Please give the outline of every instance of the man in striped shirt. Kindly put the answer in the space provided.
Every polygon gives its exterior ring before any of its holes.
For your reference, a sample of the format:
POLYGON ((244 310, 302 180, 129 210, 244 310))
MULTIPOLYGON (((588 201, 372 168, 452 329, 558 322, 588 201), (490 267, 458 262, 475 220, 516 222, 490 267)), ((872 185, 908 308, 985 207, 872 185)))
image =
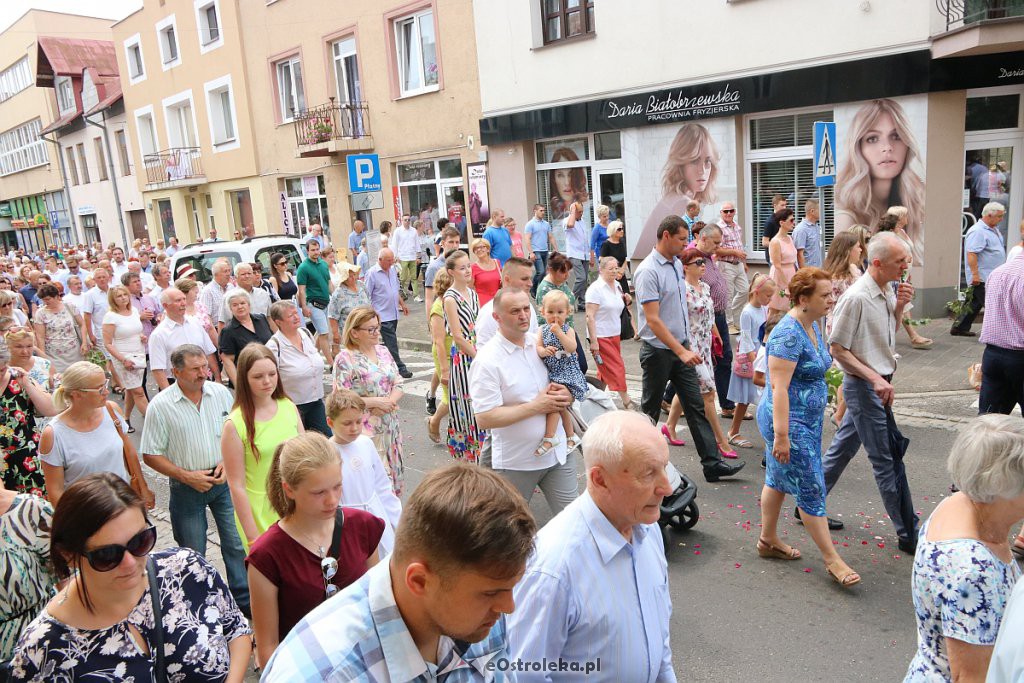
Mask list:
POLYGON ((232 407, 233 399, 229 390, 219 383, 206 380, 209 370, 207 355, 198 345, 184 344, 171 353, 170 362, 176 382, 153 398, 147 412, 140 448, 147 466, 170 478, 169 509, 174 540, 179 546, 190 548, 205 556, 207 533, 206 508, 210 509, 216 523, 229 586, 238 606, 248 618, 251 613, 244 551, 235 525, 234 511, 225 477, 220 445, 223 424, 232 407))
POLYGON ((979 414, 994 413, 1010 414, 1016 404, 1024 411, 1024 253, 1018 253, 1015 257, 992 271, 985 284, 985 310, 980 341, 986 345, 982 360, 982 383, 979 398, 979 414))

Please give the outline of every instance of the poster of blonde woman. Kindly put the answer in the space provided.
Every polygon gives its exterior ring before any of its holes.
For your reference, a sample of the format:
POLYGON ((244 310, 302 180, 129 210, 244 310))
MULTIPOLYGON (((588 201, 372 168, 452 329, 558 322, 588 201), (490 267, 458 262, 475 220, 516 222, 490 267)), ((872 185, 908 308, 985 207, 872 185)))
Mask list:
POLYGON ((719 203, 729 200, 735 201, 736 184, 735 169, 734 127, 730 119, 714 119, 677 125, 673 124, 623 131, 622 141, 627 215, 640 217, 644 222, 626 226, 627 242, 633 258, 644 258, 655 245, 657 227, 667 215, 685 215, 687 205, 692 199, 701 203, 701 210, 698 219, 707 222, 717 218, 719 203))
POLYGON ((913 244, 913 260, 915 265, 923 265, 923 245, 925 237, 925 211, 924 150, 918 142, 924 135, 927 118, 927 100, 924 95, 897 99, 881 99, 836 107, 834 116, 837 125, 838 149, 838 172, 835 190, 835 229, 836 233, 858 224, 865 225, 873 232, 888 208, 894 206, 906 206, 908 222, 905 229, 913 244))
MULTIPOLYGON (((558 251, 566 253, 566 239, 565 222, 570 206, 575 202, 583 207, 582 217, 584 232, 589 235, 592 203, 588 191, 588 169, 582 166, 555 169, 547 171, 547 195, 549 199, 549 216, 558 251)), ((546 163, 576 162, 587 157, 579 142, 571 142, 561 146, 554 147, 546 163)))

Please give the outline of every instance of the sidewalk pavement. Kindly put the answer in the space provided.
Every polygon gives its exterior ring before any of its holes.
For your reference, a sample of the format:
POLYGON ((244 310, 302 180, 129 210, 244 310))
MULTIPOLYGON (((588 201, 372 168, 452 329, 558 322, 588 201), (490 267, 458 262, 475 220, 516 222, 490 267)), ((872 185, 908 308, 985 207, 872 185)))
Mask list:
MULTIPOLYGON (((941 318, 916 328, 922 336, 933 339, 933 346, 926 350, 912 349, 906 332, 901 329, 897 330, 897 353, 901 355, 894 382, 898 394, 908 394, 971 389, 968 379, 968 369, 972 364, 980 362, 983 348, 976 338, 954 337, 949 334, 951 319, 941 318)), ((398 326, 400 348, 429 352, 431 343, 426 323, 425 305, 410 299, 406 302, 411 314, 400 318, 398 326)), ((641 376, 639 354, 640 342, 631 340, 622 341, 622 353, 628 379, 640 381, 641 376)), ((574 320, 577 331, 582 338, 585 333, 585 314, 577 313, 574 320)), ((981 321, 980 315, 972 330, 980 334, 981 321)), ((737 345, 735 335, 732 340, 734 353, 737 345)), ((591 375, 596 366, 591 363, 591 375)))

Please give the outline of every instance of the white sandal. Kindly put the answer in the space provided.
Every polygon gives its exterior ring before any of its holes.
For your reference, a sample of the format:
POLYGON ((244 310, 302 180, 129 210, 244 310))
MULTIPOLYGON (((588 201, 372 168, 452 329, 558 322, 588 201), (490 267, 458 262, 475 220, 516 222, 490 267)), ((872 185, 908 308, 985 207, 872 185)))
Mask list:
POLYGON ((539 458, 547 455, 555 449, 561 442, 557 437, 544 437, 540 444, 534 452, 534 456, 539 458))

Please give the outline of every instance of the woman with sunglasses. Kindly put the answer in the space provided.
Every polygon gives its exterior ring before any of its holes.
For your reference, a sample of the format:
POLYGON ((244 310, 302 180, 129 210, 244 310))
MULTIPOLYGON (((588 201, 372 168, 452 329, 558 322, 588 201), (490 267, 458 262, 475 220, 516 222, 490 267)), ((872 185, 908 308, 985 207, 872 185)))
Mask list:
MULTIPOLYGON (((130 441, 124 442, 121 437, 123 415, 116 403, 108 401, 110 382, 100 367, 87 361, 80 361, 69 366, 62 376, 62 384, 54 393, 53 404, 60 413, 43 429, 39 446, 39 453, 46 484, 47 496, 52 504, 57 505, 67 487, 79 479, 96 472, 110 472, 129 482, 132 474, 144 482, 137 452, 130 441), (131 473, 126 467, 126 461, 130 463, 131 473)), ((151 509, 155 499, 153 493, 145 486, 142 496, 151 509)))
POLYGON ((190 549, 171 548, 151 553, 157 540, 156 529, 145 515, 144 505, 127 484, 114 474, 97 472, 70 486, 53 513, 51 557, 58 579, 67 583, 25 630, 18 643, 12 663, 12 678, 29 681, 76 680, 160 681, 155 669, 158 662, 179 681, 243 682, 251 654, 251 632, 220 574, 201 556, 190 549), (152 604, 159 604, 163 619, 156 623, 152 604), (154 650, 162 642, 162 658, 154 650))
POLYGON ((403 395, 402 380, 395 362, 380 337, 380 319, 372 307, 366 306, 353 309, 348 316, 342 335, 342 348, 334 360, 333 390, 340 388, 352 390, 365 400, 367 409, 364 424, 365 431, 372 439, 387 468, 395 494, 401 497, 404 475, 402 439, 398 409, 398 403, 403 395))
MULTIPOLYGON (((615 257, 619 267, 620 275, 618 282, 624 294, 632 295, 627 274, 629 266, 626 249, 624 226, 623 221, 616 220, 609 223, 607 239, 602 243, 599 255, 600 257, 611 256, 615 257)), ((627 308, 634 334, 633 339, 638 341, 638 327, 633 306, 629 305, 627 308)))
POLYGON ((267 346, 251 342, 238 355, 235 401, 232 411, 224 424, 221 441, 224 469, 235 513, 239 535, 246 550, 279 517, 268 501, 266 485, 272 455, 277 445, 305 431, 297 407, 287 396, 280 378, 276 356, 267 346))
POLYGON ((267 481, 268 498, 280 517, 252 546, 247 563, 258 663, 262 667, 266 665, 277 646, 298 622, 323 601, 357 580, 379 560, 378 546, 385 527, 384 521, 370 513, 356 508, 339 507, 342 495, 342 468, 339 453, 324 436, 310 432, 279 445, 275 451, 267 481))
POLYGON ((788 313, 790 306, 787 291, 787 287, 790 280, 796 272, 797 266, 797 249, 790 235, 795 225, 795 212, 791 209, 785 208, 773 213, 773 219, 779 226, 779 231, 771 240, 769 244, 769 257, 771 265, 769 276, 776 282, 778 289, 769 306, 770 311, 776 311, 781 314, 788 313))

